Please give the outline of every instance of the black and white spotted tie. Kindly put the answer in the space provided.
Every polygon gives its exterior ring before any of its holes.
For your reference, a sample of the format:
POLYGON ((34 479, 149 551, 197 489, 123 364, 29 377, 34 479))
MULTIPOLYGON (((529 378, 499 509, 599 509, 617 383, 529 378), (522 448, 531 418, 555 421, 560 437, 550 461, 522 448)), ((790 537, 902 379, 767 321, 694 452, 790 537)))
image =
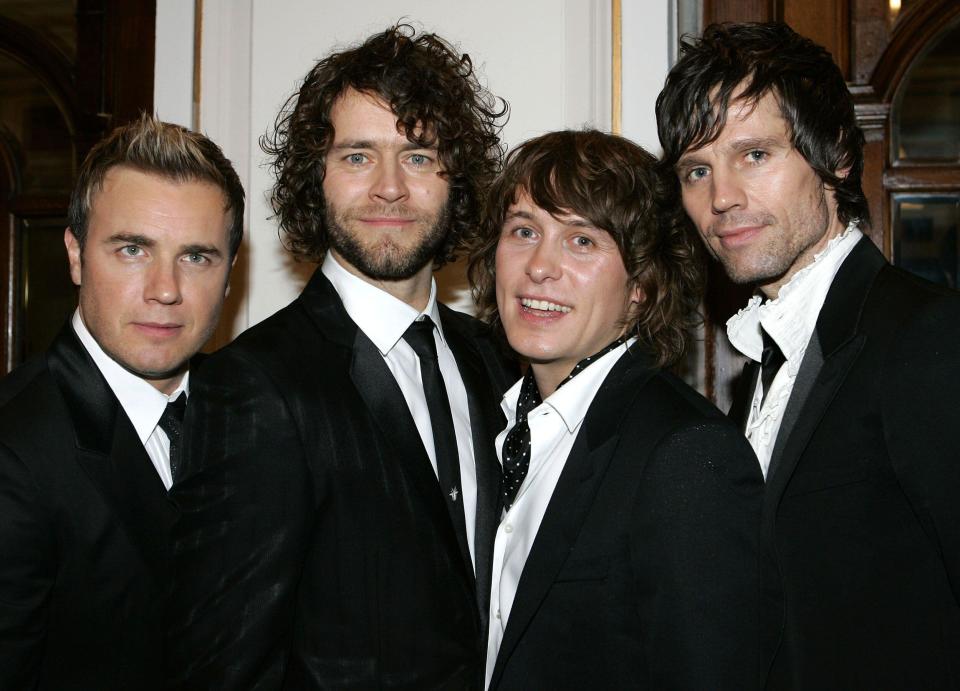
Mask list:
MULTIPOLYGON (((528 414, 543 402, 531 368, 526 373, 523 380, 517 404, 516 423, 505 439, 502 453, 503 477, 502 494, 505 510, 510 509, 528 472, 531 454, 531 435, 528 420, 528 414)), ((558 389, 591 364, 625 342, 626 336, 619 338, 595 354, 581 360, 564 380, 558 385, 558 389)))

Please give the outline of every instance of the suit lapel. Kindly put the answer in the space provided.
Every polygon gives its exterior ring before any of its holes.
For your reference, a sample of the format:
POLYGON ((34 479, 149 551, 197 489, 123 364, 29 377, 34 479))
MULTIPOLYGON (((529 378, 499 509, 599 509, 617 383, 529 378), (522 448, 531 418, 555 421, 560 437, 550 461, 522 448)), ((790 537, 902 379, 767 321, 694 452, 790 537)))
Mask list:
MULTIPOLYGON (((481 358, 466 336, 459 331, 451 319, 442 319, 445 338, 455 358, 467 394, 477 482, 477 494, 474 542, 477 598, 483 630, 485 630, 489 613, 489 594, 491 582, 492 554, 501 508, 500 493, 501 471, 494 447, 495 437, 505 424, 498 402, 494 398, 488 375, 483 371, 481 358)), ((465 554, 468 566, 470 565, 469 554, 465 554)), ((442 318, 446 310, 441 310, 442 318)))
MULTIPOLYGON (((372 420, 394 450, 398 468, 421 499, 421 507, 430 523, 436 526, 440 538, 450 555, 461 554, 460 545, 428 456, 401 390, 377 348, 350 318, 333 286, 318 267, 314 273, 298 300, 324 338, 341 346, 351 353, 350 377, 372 420)), ((472 586, 474 577, 472 568, 467 568, 462 558, 454 560, 461 565, 461 574, 472 586)))
POLYGON ((778 469, 788 439, 793 439, 792 431, 800 418, 800 414, 806 403, 822 368, 824 361, 818 335, 814 332, 808 345, 797 374, 780 426, 777 438, 772 453, 767 475, 767 482, 771 482, 778 469))
MULTIPOLYGON (((863 237, 843 262, 832 283, 818 318, 815 335, 811 340, 819 343, 823 361, 811 382, 801 382, 799 390, 795 387, 784 415, 790 414, 794 423, 792 429, 785 430, 786 436, 782 443, 779 437, 775 446, 776 468, 771 464, 772 477, 768 481, 765 502, 768 516, 773 514, 811 437, 864 345, 866 337, 858 333, 864 304, 875 279, 887 261, 867 237, 863 237), (795 406, 793 397, 799 398, 795 406)), ((815 368, 816 343, 814 350, 808 370, 815 368)), ((773 531, 772 523, 766 523, 764 530, 773 531)), ((800 370, 808 365, 806 354, 800 370)))
POLYGON ((589 408, 581 430, 569 455, 547 508, 521 575, 495 666, 491 686, 495 686, 506 663, 557 577, 575 542, 620 438, 619 429, 623 415, 636 397, 643 395, 642 389, 654 372, 647 357, 634 347, 624 355, 607 376, 589 408))
POLYGON ((48 355, 49 367, 64 397, 76 434, 77 460, 118 518, 134 547, 154 574, 161 575, 167 552, 167 531, 175 515, 175 510, 167 497, 167 493, 132 425, 95 364, 74 334, 72 327, 68 324, 52 345, 48 355))

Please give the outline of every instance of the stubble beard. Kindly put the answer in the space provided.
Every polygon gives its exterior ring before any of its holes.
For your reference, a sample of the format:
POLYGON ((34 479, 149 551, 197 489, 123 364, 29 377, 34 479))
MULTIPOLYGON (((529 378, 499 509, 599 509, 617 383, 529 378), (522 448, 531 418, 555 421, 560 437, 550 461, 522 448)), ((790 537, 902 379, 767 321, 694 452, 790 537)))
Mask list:
POLYGON ((434 261, 446 241, 450 226, 449 203, 448 199, 436 214, 413 213, 404 206, 394 206, 370 207, 340 211, 328 203, 325 210, 325 221, 329 236, 330 245, 341 257, 366 276, 377 281, 396 281, 409 279, 426 266, 434 261), (388 232, 381 233, 372 244, 363 242, 363 231, 357 229, 356 225, 362 217, 397 217, 406 221, 413 220, 418 229, 403 232, 417 232, 419 236, 415 244, 407 247, 398 244, 388 232))
POLYGON ((724 225, 762 225, 765 233, 772 234, 768 241, 761 247, 752 248, 754 253, 745 257, 708 246, 711 254, 721 262, 727 275, 734 284, 747 285, 766 285, 778 281, 789 273, 793 273, 812 261, 812 256, 807 257, 808 250, 824 236, 830 225, 829 211, 822 189, 819 202, 810 215, 798 223, 793 218, 789 230, 785 230, 775 215, 767 213, 752 217, 732 216, 719 220, 711 226, 711 231, 724 225))

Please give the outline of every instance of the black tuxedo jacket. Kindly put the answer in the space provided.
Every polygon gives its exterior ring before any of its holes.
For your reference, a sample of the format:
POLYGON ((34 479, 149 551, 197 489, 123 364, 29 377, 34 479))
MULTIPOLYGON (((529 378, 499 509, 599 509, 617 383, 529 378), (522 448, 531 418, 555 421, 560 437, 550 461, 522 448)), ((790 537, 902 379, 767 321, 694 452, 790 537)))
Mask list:
POLYGON ((47 353, 12 372, 0 385, 0 690, 47 689, 51 691, 161 689, 163 632, 161 598, 166 586, 166 541, 175 513, 164 487, 126 414, 68 323, 47 353))
POLYGON ((759 686, 757 549, 762 477, 755 456, 740 432, 720 412, 674 376, 656 369, 635 346, 612 369, 590 406, 540 526, 520 580, 493 673, 491 690, 573 689, 723 689, 748 690, 759 686))
POLYGON ((187 421, 194 429, 187 445, 186 478, 174 491, 183 511, 175 540, 175 589, 170 668, 175 687, 194 689, 469 689, 480 684, 492 545, 498 518, 499 468, 492 441, 502 426, 500 396, 512 378, 478 321, 441 306, 441 323, 467 388, 477 468, 476 575, 460 547, 437 480, 401 392, 378 350, 349 318, 331 284, 318 269, 300 298, 209 358, 193 378, 187 421))
POLYGON ((960 408, 955 401, 960 380, 960 294, 941 289, 890 266, 868 238, 863 238, 843 263, 830 289, 789 400, 768 473, 762 522, 767 652, 771 660, 768 688, 827 691, 831 689, 959 689, 960 685, 960 408))

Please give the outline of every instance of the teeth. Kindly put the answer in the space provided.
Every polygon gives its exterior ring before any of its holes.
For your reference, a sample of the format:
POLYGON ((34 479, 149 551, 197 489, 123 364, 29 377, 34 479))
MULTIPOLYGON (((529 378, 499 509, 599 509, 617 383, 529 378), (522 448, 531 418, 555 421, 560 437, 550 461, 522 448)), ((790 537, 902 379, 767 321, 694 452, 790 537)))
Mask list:
POLYGON ((569 313, 573 308, 544 300, 539 300, 524 298, 521 299, 521 304, 528 308, 544 311, 552 311, 564 313, 569 313))

